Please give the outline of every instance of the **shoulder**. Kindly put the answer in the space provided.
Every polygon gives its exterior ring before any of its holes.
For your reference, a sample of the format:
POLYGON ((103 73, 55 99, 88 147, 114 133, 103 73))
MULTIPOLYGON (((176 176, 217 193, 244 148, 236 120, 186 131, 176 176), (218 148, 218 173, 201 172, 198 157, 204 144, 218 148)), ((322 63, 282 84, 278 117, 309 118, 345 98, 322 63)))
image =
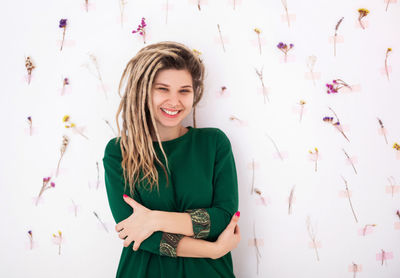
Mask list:
POLYGON ((217 146, 224 145, 230 145, 230 141, 228 137, 224 131, 219 128, 213 127, 206 127, 202 128, 196 128, 198 133, 199 134, 204 138, 208 138, 208 140, 212 140, 217 146))
POLYGON ((120 137, 115 137, 111 139, 110 139, 106 145, 105 148, 104 153, 104 157, 111 156, 121 156, 120 139, 119 141, 120 137))

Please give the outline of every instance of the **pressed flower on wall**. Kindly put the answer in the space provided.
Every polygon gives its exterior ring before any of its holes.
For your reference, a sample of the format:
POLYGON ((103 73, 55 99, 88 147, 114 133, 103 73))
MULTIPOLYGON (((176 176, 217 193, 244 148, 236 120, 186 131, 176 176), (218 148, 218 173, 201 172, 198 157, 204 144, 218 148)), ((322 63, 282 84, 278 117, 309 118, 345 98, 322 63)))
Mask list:
POLYGON ((88 68, 89 72, 93 74, 100 82, 101 87, 105 95, 106 100, 107 98, 107 91, 104 84, 102 76, 100 71, 100 67, 97 59, 95 55, 91 54, 89 54, 89 57, 93 64, 95 68, 96 72, 94 74, 89 67, 89 65, 87 64, 83 65, 86 66, 88 68))
POLYGON ((266 88, 264 84, 263 77, 263 68, 262 66, 261 70, 255 69, 257 76, 258 76, 262 86, 262 91, 264 99, 264 104, 266 104, 265 100, 267 97, 267 99, 269 103, 269 99, 268 97, 266 88))
POLYGON ((344 18, 343 16, 337 23, 335 27, 334 42, 334 55, 336 58, 336 47, 337 37, 337 33, 338 29, 344 18))
POLYGON ((57 246, 58 244, 59 249, 59 253, 58 253, 60 256, 61 252, 61 245, 63 240, 62 233, 59 229, 58 234, 59 235, 53 234, 53 241, 57 246))
POLYGON ((106 226, 94 210, 93 212, 94 214, 101 224, 106 231, 109 232, 106 226))
POLYGON ((262 54, 261 45, 260 36, 261 30, 259 28, 255 28, 253 29, 254 31, 257 35, 258 39, 258 43, 260 55, 262 54))
POLYGON ((363 229, 363 236, 365 236, 367 231, 368 227, 374 227, 377 225, 375 224, 366 224, 363 229))
POLYGON ((317 259, 318 262, 319 260, 318 249, 316 237, 316 233, 315 233, 313 228, 311 224, 311 220, 309 216, 307 216, 306 224, 307 226, 308 233, 312 242, 312 245, 315 251, 317 259))
POLYGON ((117 135, 115 131, 111 125, 108 120, 104 119, 104 120, 109 127, 112 131, 115 136, 117 135))
POLYGON ((267 134, 265 135, 270 139, 274 146, 276 150, 278 155, 281 159, 282 161, 284 160, 283 156, 281 152, 278 148, 276 144, 272 138, 267 134))
POLYGON ((349 162, 352 166, 355 172, 356 175, 357 173, 356 169, 353 162, 353 161, 344 149, 342 148, 343 151, 347 158, 347 162, 348 160, 349 162))
POLYGON ((67 115, 66 114, 63 118, 63 122, 66 123, 65 126, 65 128, 70 128, 74 130, 76 132, 82 136, 87 139, 90 139, 80 131, 75 124, 70 122, 70 117, 67 115))
POLYGON ((259 197, 262 205, 267 206, 267 204, 266 199, 265 199, 261 190, 257 188, 255 188, 254 191, 259 197))
POLYGON ((141 24, 138 25, 137 29, 132 31, 133 34, 139 32, 139 34, 143 37, 144 45, 146 42, 146 32, 145 27, 147 26, 145 20, 144 16, 141 21, 141 24))
POLYGON ((398 210, 397 209, 396 214, 399 218, 400 220, 400 211, 398 210))
POLYGON ((381 263, 382 267, 385 261, 387 265, 386 257, 387 257, 386 253, 382 248, 381 251, 381 263))
POLYGON ((32 61, 30 56, 29 56, 25 58, 25 66, 28 73, 28 85, 30 84, 32 75, 32 72, 35 67, 35 66, 32 61))
POLYGON ((382 135, 383 133, 386 143, 387 145, 388 143, 386 135, 386 130, 384 126, 382 121, 378 118, 377 117, 380 127, 380 129, 379 129, 381 133, 382 135))
POLYGON ((120 17, 121 27, 123 27, 123 23, 124 19, 123 18, 125 5, 128 3, 124 0, 119 0, 120 13, 120 17))
POLYGON ((316 85, 315 80, 314 73, 314 69, 317 59, 318 58, 314 55, 312 55, 307 58, 307 65, 310 71, 310 75, 313 82, 314 86, 316 85))
POLYGON ((64 95, 65 90, 65 86, 68 85, 69 85, 69 79, 68 78, 64 78, 63 81, 63 85, 61 93, 61 95, 64 95))
POLYGON ((284 54, 284 61, 287 62, 287 55, 290 50, 294 47, 294 44, 291 43, 289 46, 289 48, 285 43, 281 42, 277 45, 277 46, 279 50, 281 50, 284 54))
POLYGON ((350 142, 348 138, 345 134, 341 125, 339 119, 334 111, 329 106, 329 109, 333 112, 337 119, 337 121, 335 122, 332 120, 335 118, 326 116, 323 119, 323 121, 331 124, 344 136, 346 140, 350 142))
POLYGON ((390 3, 393 1, 393 3, 396 3, 392 0, 386 0, 387 3, 385 11, 387 12, 389 4, 390 3))
POLYGON ((317 172, 317 163, 319 155, 319 152, 317 148, 315 146, 315 152, 314 152, 310 150, 309 149, 309 153, 313 156, 313 160, 315 161, 315 172, 317 172))
POLYGON ((368 15, 369 14, 369 10, 363 8, 359 8, 361 9, 358 9, 359 15, 358 20, 363 30, 364 28, 365 30, 365 28, 362 22, 362 19, 368 15))
POLYGON ((86 12, 88 12, 88 8, 89 4, 88 0, 85 0, 85 6, 86 12))
POLYGON ((294 192, 295 186, 293 186, 290 192, 290 194, 288 200, 289 204, 288 209, 288 214, 291 214, 292 212, 292 203, 293 205, 294 192))
MULTIPOLYGON (((400 186, 396 186, 396 181, 394 177, 393 176, 389 176, 391 177, 388 177, 388 179, 390 186, 390 192, 392 196, 393 199, 394 195, 394 194, 396 190, 396 188, 399 188, 400 186)), ((399 216, 400 218, 400 215, 399 216)))
POLYGON ((303 100, 300 100, 299 104, 301 107, 300 113, 300 117, 299 122, 301 122, 304 109, 304 105, 307 103, 303 100))
POLYGON ((100 188, 99 187, 100 182, 99 167, 99 163, 96 161, 97 178, 96 185, 96 189, 100 188))
POLYGON ((28 233, 29 238, 30 242, 30 250, 34 249, 33 248, 33 235, 31 230, 29 230, 28 233))
POLYGON ((256 252, 257 268, 257 274, 258 276, 259 270, 260 258, 262 257, 260 252, 259 247, 260 244, 258 238, 256 237, 255 226, 255 222, 253 222, 253 228, 254 244, 256 252))
POLYGON ((197 56, 195 57, 201 57, 199 56, 203 53, 201 52, 200 51, 196 49, 192 49, 193 53, 197 56))
POLYGON ((226 86, 222 86, 221 89, 220 93, 222 96, 227 89, 227 87, 226 86))
POLYGON ((199 11, 201 11, 200 2, 200 0, 197 0, 197 6, 199 11))
POLYGON ((50 188, 54 188, 55 187, 55 183, 53 182, 50 183, 50 185, 48 185, 51 179, 51 177, 46 177, 44 178, 43 179, 43 183, 41 189, 37 198, 36 199, 36 207, 38 204, 39 200, 44 192, 45 191, 50 188))
POLYGON ((393 148, 397 150, 398 151, 400 151, 400 146, 396 141, 393 145, 393 148))
POLYGON ((252 173, 251 189, 251 190, 250 194, 252 195, 254 191, 254 187, 255 171, 255 162, 253 157, 251 165, 252 173))
POLYGON ((289 19, 288 8, 287 1, 285 0, 281 0, 283 7, 284 7, 287 18, 288 23, 288 27, 290 27, 290 23, 289 19))
POLYGON ((346 193, 348 194, 346 194, 348 198, 351 209, 356 222, 358 223, 358 220, 355 213, 351 200, 349 191, 347 182, 343 177, 342 175, 342 179, 343 179, 345 183, 346 193))
POLYGON ((29 126, 29 133, 31 137, 32 135, 32 120, 31 116, 28 116, 27 119, 29 126))
POLYGON ((341 79, 334 79, 332 82, 332 84, 327 83, 326 86, 328 88, 327 91, 328 94, 333 93, 338 93, 338 92, 341 88, 346 87, 351 90, 352 90, 351 86, 349 85, 341 79))
POLYGON ((220 27, 220 26, 221 25, 217 24, 219 35, 220 40, 223 48, 223 51, 226 52, 225 50, 224 43, 221 32, 220 27))
POLYGON ((61 19, 59 23, 59 28, 62 28, 63 30, 63 37, 62 39, 60 51, 62 51, 63 46, 64 42, 66 29, 67 25, 67 19, 61 19))
POLYGON ((385 57, 385 72, 388 80, 389 82, 389 73, 387 61, 389 53, 392 51, 392 48, 387 48, 386 54, 385 57))
POLYGON ((63 154, 64 155, 66 150, 69 143, 69 138, 67 136, 63 135, 63 139, 62 144, 60 150, 60 158, 57 165, 56 174, 56 178, 58 175, 61 159, 63 158, 63 154))
POLYGON ((242 120, 235 116, 231 116, 230 115, 229 120, 234 121, 238 121, 240 125, 246 125, 246 122, 242 120))

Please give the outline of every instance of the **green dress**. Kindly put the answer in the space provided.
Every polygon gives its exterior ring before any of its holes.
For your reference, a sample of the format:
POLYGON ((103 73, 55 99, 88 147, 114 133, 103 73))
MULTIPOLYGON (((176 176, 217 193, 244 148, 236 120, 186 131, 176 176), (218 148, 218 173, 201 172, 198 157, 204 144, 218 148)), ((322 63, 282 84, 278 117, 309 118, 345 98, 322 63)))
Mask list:
MULTIPOLYGON (((194 237, 209 241, 215 241, 231 220, 232 216, 238 209, 238 191, 236 167, 230 141, 223 131, 217 128, 195 128, 188 126, 189 131, 176 139, 161 142, 168 159, 170 172, 169 176, 169 184, 167 188, 165 174, 161 167, 156 163, 159 176, 159 195, 155 186, 151 192, 141 187, 135 186, 134 196, 130 196, 128 184, 125 192, 123 174, 121 165, 122 157, 121 150, 117 137, 110 140, 105 149, 103 160, 105 172, 105 183, 110 209, 117 224, 132 215, 133 209, 122 199, 124 193, 151 210, 157 210, 175 212, 186 212, 190 214, 193 226, 194 237)), ((183 277, 200 278, 234 277, 231 252, 218 259, 181 257, 176 257, 176 248, 183 235, 168 233, 161 231, 157 231, 143 241, 137 251, 133 251, 133 242, 127 247, 123 247, 116 276, 118 278, 178 278, 183 277)), ((165 160, 157 142, 152 142, 158 157, 165 164, 165 160)))

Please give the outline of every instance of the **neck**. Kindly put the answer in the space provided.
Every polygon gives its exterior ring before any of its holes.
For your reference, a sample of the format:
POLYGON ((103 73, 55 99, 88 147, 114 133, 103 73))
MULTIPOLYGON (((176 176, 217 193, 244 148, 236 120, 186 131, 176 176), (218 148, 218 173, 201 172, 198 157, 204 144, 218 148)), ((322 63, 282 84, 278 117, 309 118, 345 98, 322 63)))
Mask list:
MULTIPOLYGON (((169 128, 158 127, 159 137, 160 135, 160 141, 167 141, 175 139, 186 133, 186 128, 180 125, 176 127, 167 127, 169 128)), ((153 134, 152 139, 153 141, 157 141, 155 134, 153 134)))

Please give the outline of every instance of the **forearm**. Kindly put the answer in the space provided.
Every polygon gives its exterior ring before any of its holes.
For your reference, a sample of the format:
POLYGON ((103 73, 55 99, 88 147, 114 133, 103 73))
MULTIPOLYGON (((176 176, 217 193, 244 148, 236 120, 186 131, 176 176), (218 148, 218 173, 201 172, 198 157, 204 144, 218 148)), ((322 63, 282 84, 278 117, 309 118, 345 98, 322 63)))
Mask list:
POLYGON ((170 212, 154 210, 153 212, 153 220, 156 227, 156 231, 161 231, 171 233, 181 234, 187 236, 194 236, 193 227, 192 221, 189 213, 170 212))
POLYGON ((195 239, 191 237, 185 236, 179 242, 176 251, 176 256, 180 257, 207 258, 216 259, 220 257, 218 247, 216 243, 207 241, 200 239, 195 239))

